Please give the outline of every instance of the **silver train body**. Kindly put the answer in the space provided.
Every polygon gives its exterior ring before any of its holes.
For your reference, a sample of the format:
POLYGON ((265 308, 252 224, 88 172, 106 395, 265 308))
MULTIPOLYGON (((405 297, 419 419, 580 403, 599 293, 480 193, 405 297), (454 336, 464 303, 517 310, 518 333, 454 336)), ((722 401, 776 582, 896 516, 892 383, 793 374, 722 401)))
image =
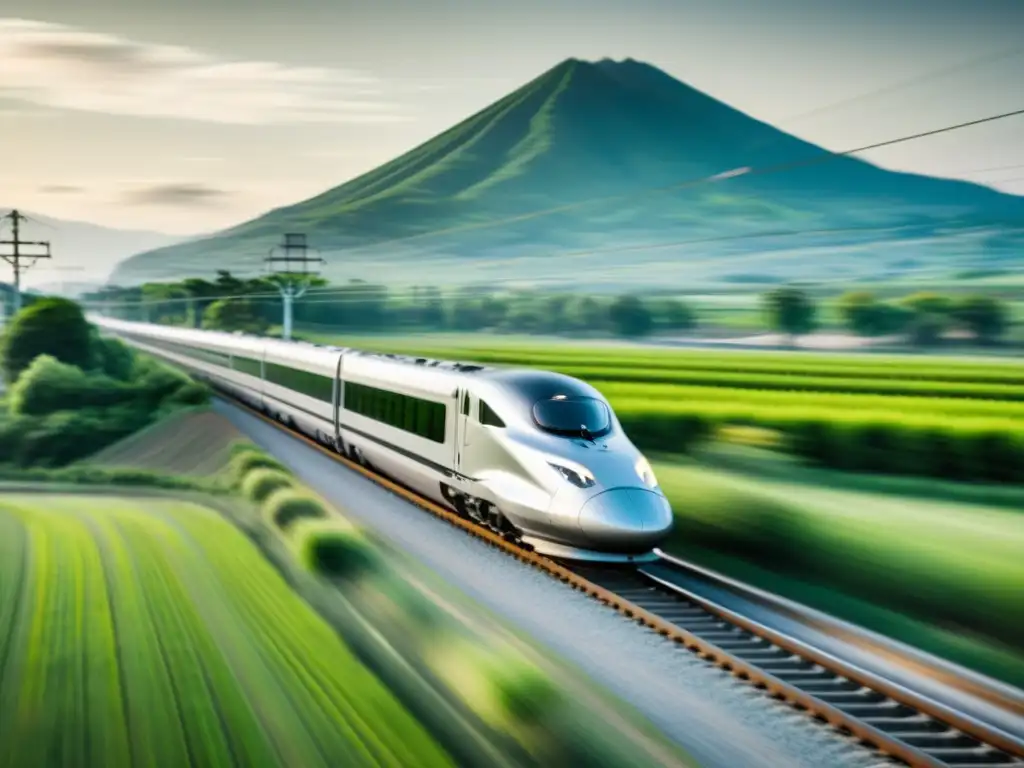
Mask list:
POLYGON ((470 365, 242 335, 127 322, 94 315, 90 320, 106 333, 182 367, 216 387, 435 502, 552 557, 604 561, 643 560, 671 532, 673 513, 646 459, 629 440, 604 396, 585 382, 552 372, 470 365))

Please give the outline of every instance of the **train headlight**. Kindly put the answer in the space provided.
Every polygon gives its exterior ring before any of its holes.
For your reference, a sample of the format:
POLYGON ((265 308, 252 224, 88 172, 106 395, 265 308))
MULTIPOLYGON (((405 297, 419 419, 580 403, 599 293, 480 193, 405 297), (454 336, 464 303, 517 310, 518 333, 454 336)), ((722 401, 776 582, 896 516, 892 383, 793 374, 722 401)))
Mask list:
POLYGON ((591 487, 595 484, 595 480, 592 474, 583 468, 574 469, 557 464, 549 462, 549 465, 567 481, 579 488, 587 488, 591 487))
POLYGON ((648 461, 645 457, 641 456, 635 464, 635 469, 638 475, 647 486, 653 489, 658 488, 658 482, 654 473, 648 461))

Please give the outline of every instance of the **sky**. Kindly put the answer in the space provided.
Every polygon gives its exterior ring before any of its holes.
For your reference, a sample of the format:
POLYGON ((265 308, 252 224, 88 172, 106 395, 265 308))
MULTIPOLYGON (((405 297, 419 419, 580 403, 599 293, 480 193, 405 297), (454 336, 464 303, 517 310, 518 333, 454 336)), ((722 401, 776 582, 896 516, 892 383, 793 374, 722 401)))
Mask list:
MULTIPOLYGON (((0 203, 64 219, 181 235, 221 229, 336 186, 417 145, 568 57, 641 59, 739 109, 834 151, 1024 107, 1024 3, 1020 0, 590 0, 287 0, 0 0, 0 203)), ((977 181, 1024 195, 1024 116, 868 153, 863 157, 886 167, 977 181)))

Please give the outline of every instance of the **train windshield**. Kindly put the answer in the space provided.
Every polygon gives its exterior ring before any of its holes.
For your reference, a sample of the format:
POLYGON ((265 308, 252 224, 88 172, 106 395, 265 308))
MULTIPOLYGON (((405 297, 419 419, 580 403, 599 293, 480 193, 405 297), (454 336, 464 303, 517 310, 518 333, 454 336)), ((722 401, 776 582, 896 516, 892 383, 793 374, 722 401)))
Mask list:
POLYGON ((608 407, 602 401, 588 397, 571 397, 563 395, 557 395, 551 398, 538 401, 533 407, 534 420, 541 429, 555 434, 590 439, 607 434, 611 428, 611 420, 608 407))

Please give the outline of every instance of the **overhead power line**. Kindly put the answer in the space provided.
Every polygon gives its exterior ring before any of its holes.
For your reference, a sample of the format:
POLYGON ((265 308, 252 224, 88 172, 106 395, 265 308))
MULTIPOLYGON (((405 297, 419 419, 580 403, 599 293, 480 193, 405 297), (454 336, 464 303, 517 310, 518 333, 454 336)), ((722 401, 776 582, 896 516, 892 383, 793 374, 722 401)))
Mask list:
POLYGON ((851 97, 778 121, 779 125, 786 125, 873 98, 900 91, 910 86, 918 85, 953 74, 1004 59, 1013 57, 1024 53, 1024 47, 1017 46, 993 54, 989 54, 935 70, 868 92, 851 97))
POLYGON ((965 175, 994 172, 1024 168, 1024 164, 1016 164, 1010 165, 958 171, 952 172, 954 173, 965 175))

